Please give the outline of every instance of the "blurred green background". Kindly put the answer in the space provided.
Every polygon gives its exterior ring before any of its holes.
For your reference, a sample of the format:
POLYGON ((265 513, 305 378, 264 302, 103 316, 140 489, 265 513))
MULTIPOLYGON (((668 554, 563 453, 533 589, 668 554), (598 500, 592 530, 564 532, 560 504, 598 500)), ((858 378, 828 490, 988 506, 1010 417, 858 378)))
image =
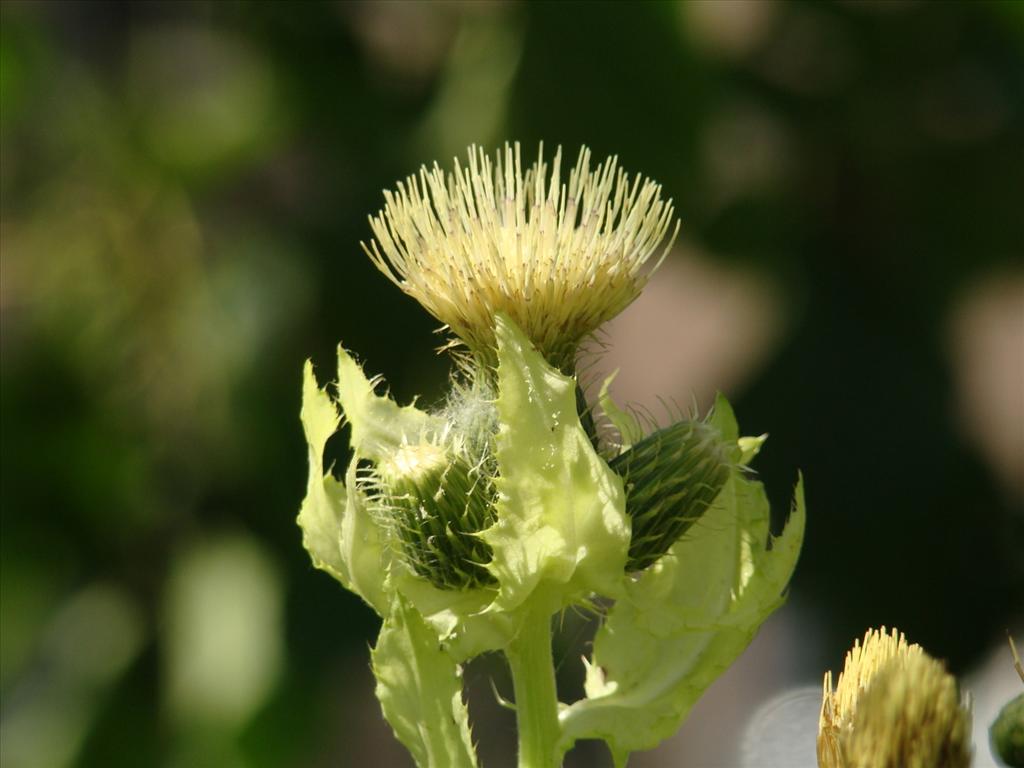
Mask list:
MULTIPOLYGON (((814 682, 868 626, 896 625, 959 673, 969 673, 1024 617, 1024 2, 369 3, 357 2, 4 2, 0 27, 0 233, 2 237, 0 477, 0 754, 5 768, 88 766, 408 766, 379 717, 366 652, 377 630, 373 612, 309 565, 294 520, 305 486, 306 452, 298 419, 301 365, 310 356, 325 379, 339 339, 387 379, 398 399, 440 397, 448 374, 431 318, 377 273, 358 247, 387 187, 426 163, 518 138, 529 156, 541 140, 573 157, 582 143, 662 182, 684 225, 678 245, 645 294, 606 333, 609 350, 593 370, 621 367, 618 396, 662 415, 657 397, 706 405, 716 388, 731 396, 746 433, 772 433, 757 466, 780 511, 799 467, 807 477, 809 532, 793 592, 766 656, 786 672, 726 701, 715 721, 727 736, 743 728, 742 702, 800 680, 814 682)), ((489 680, 509 695, 500 664, 488 659, 467 671, 486 765, 510 765, 511 720, 496 714, 489 680)), ((688 747, 682 737, 636 765, 676 765, 688 747)), ((694 763, 727 766, 737 758, 722 742, 694 763)), ((579 750, 577 765, 602 764, 597 751, 579 750)))

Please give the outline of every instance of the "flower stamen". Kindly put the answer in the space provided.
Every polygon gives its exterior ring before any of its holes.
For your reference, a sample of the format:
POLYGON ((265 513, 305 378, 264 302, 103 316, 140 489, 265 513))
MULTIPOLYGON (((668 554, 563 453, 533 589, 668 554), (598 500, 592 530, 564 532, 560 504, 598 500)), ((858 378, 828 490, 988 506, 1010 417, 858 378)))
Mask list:
POLYGON ((490 360, 494 353, 494 319, 497 312, 506 312, 550 361, 560 367, 571 366, 579 341, 631 303, 670 248, 680 225, 672 230, 673 202, 661 200, 661 186, 636 174, 631 180, 613 156, 591 170, 589 149, 582 148, 566 185, 561 176, 561 149, 557 150, 550 169, 540 148, 538 160, 524 172, 518 142, 497 153, 493 162, 480 148, 470 147, 467 167, 455 159, 454 172, 445 174, 437 164, 397 184, 397 192, 385 191, 385 208, 369 221, 376 239, 360 244, 377 268, 445 325, 476 354, 490 360), (642 269, 671 229, 673 235, 650 271, 642 269))

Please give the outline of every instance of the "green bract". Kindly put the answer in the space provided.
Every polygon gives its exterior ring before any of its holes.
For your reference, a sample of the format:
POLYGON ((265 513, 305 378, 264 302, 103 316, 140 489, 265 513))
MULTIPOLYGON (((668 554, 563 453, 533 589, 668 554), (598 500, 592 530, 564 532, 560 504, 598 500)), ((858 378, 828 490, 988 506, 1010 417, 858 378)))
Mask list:
POLYGON ((377 463, 376 470, 379 480, 375 511, 401 542, 405 558, 415 572, 441 589, 466 589, 493 583, 493 579, 484 566, 493 557, 490 549, 479 534, 493 523, 493 485, 485 463, 472 464, 456 447, 429 442, 402 447, 390 457, 377 463))
POLYGON ((498 345, 498 404, 499 426, 497 437, 498 476, 496 482, 499 493, 497 521, 483 536, 495 552, 489 569, 500 585, 495 607, 504 610, 515 609, 531 598, 552 611, 592 593, 615 594, 622 582, 631 529, 625 514, 622 481, 595 452, 577 416, 574 380, 558 372, 542 358, 510 320, 499 316, 496 326, 498 345))
POLYGON ((578 416, 575 378, 556 369, 509 318, 498 313, 494 327, 497 367, 483 387, 459 387, 448 406, 433 414, 382 396, 349 354, 340 348, 336 400, 317 385, 310 364, 305 371, 302 418, 309 447, 310 478, 298 521, 313 562, 363 598, 385 620, 372 657, 383 713, 420 766, 476 766, 458 665, 483 651, 504 651, 512 662, 520 727, 520 767, 556 766, 577 739, 604 738, 621 766, 631 751, 651 748, 677 728, 699 696, 744 649, 766 617, 781 603, 801 545, 804 521, 802 491, 798 484, 793 515, 781 537, 770 539, 767 497, 743 466, 759 451, 764 438, 740 438, 728 403, 720 397, 708 422, 682 422, 645 438, 635 418, 615 406, 604 387, 600 407, 620 432, 621 452, 608 462, 598 454, 578 416), (592 609, 599 597, 613 602, 598 631, 587 670, 586 698, 558 711, 551 660, 550 618, 572 604, 592 609), (351 457, 342 483, 323 463, 324 445, 344 419, 351 427, 351 457))
POLYGON ((627 567, 630 571, 642 570, 658 561, 703 514, 719 494, 729 475, 730 466, 737 452, 736 441, 727 442, 716 427, 699 421, 683 420, 659 430, 632 445, 610 461, 610 467, 625 480, 627 494, 626 511, 632 522, 632 536, 627 567))

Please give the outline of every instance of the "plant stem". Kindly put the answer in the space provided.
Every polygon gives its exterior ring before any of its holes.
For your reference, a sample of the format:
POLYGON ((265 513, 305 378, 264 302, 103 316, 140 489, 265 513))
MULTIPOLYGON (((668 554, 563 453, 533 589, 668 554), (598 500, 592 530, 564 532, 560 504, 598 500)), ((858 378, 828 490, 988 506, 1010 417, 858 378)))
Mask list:
POLYGON ((519 633, 506 650, 513 681, 519 741, 518 768, 556 768, 560 765, 558 707, 551 641, 550 616, 546 612, 541 615, 534 614, 525 621, 519 633))

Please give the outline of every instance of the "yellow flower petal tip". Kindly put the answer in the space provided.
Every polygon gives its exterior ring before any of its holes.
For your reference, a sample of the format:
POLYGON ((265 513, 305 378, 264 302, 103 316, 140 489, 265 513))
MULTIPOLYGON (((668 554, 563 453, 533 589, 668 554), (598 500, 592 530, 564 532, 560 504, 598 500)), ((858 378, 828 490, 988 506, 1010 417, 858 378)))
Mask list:
POLYGON ((884 628, 870 631, 847 653, 844 668, 833 691, 831 671, 825 674, 818 740, 818 763, 820 768, 967 768, 970 764, 970 708, 961 698, 955 678, 946 671, 943 664, 927 655, 919 645, 908 643, 904 635, 896 630, 889 632, 884 628))
POLYGON ((436 163, 384 193, 386 205, 370 222, 375 239, 361 245, 374 264, 403 291, 417 300, 475 354, 493 361, 495 313, 506 312, 548 360, 559 367, 570 366, 580 341, 635 300, 652 270, 644 266, 672 232, 654 267, 665 257, 678 231, 671 200, 662 200, 660 185, 639 175, 630 177, 612 156, 592 169, 590 150, 582 148, 566 184, 562 177, 560 147, 550 165, 545 161, 542 144, 536 161, 524 171, 518 142, 498 151, 493 161, 478 147, 469 147, 466 167, 455 158, 454 170, 446 174, 436 163))

